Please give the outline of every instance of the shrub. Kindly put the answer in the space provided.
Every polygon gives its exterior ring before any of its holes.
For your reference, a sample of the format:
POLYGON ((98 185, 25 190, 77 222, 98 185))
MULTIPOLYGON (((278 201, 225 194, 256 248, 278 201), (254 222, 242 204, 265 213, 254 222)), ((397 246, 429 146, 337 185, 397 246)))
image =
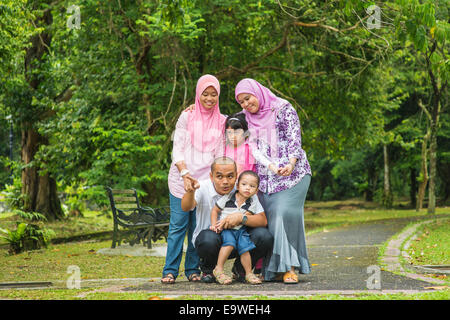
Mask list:
MULTIPOLYGON (((41 229, 38 225, 25 222, 18 221, 16 229, 12 230, 0 228, 0 237, 6 240, 9 244, 9 254, 17 254, 26 251, 39 249, 43 247, 47 247, 51 237, 55 234, 51 229, 41 229)), ((30 221, 41 220, 45 220, 44 216, 38 213, 32 212, 31 213, 15 210, 16 213, 22 218, 30 221)))

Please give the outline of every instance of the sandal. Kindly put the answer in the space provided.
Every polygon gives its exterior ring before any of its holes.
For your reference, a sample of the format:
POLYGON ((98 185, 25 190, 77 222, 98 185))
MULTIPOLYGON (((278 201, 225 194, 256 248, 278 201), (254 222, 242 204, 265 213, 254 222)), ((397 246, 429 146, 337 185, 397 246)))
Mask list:
POLYGON ((218 283, 223 285, 227 285, 232 283, 232 278, 224 273, 224 271, 217 271, 215 268, 213 271, 214 277, 215 275, 216 280, 218 283))
POLYGON ((298 283, 298 277, 296 273, 291 271, 287 271, 289 272, 284 273, 283 278, 283 282, 286 284, 294 284, 298 283))
POLYGON ((260 278, 253 273, 250 273, 245 276, 245 278, 246 282, 250 284, 261 284, 262 282, 260 278))
POLYGON ((201 278, 199 274, 195 273, 191 274, 188 278, 188 280, 191 282, 200 282, 201 280, 201 278))
POLYGON ((170 273, 168 274, 162 278, 161 279, 161 283, 166 284, 174 284, 175 282, 175 278, 173 274, 170 273))

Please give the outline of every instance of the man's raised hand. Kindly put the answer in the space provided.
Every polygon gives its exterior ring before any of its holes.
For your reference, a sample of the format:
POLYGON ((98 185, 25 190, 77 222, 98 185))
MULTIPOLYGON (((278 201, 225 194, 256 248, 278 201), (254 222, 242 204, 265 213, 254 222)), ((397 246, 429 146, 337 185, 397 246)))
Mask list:
POLYGON ((194 191, 200 187, 198 180, 197 180, 188 174, 187 174, 183 176, 184 186, 186 192, 190 192, 194 191))

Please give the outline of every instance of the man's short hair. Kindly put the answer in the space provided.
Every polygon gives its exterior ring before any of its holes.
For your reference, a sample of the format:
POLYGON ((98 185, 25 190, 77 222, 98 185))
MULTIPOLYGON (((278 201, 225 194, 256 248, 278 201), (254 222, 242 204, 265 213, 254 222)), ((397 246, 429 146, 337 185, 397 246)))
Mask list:
POLYGON ((233 164, 234 166, 234 168, 237 172, 237 167, 235 162, 234 160, 230 158, 225 156, 222 156, 215 159, 214 160, 211 166, 211 172, 214 172, 215 166, 217 164, 226 165, 233 164))

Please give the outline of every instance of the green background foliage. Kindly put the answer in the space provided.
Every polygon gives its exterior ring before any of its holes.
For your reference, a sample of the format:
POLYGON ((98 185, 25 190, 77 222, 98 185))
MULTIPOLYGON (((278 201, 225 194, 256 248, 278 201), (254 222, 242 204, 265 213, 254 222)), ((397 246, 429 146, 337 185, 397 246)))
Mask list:
POLYGON ((444 201, 449 198, 450 154, 450 134, 448 106, 449 48, 449 4, 445 1, 386 1, 381 3, 381 29, 369 29, 366 25, 369 16, 365 9, 376 2, 368 1, 213 0, 195 1, 107 1, 89 0, 48 2, 27 0, 13 1, 2 0, 0 28, 0 186, 9 183, 9 123, 5 117, 12 115, 15 136, 14 157, 17 162, 15 176, 20 176, 20 135, 26 127, 34 127, 49 142, 41 145, 30 166, 39 166, 41 173, 48 172, 57 182, 59 191, 79 189, 80 196, 107 205, 105 186, 136 188, 147 204, 164 204, 168 202, 167 174, 171 161, 172 135, 178 115, 194 100, 196 80, 204 73, 215 74, 221 81, 220 105, 222 113, 229 114, 241 110, 234 98, 234 85, 244 77, 253 77, 291 102, 298 112, 302 127, 302 144, 314 169, 309 199, 339 199, 362 196, 380 201, 383 184, 383 145, 389 145, 392 190, 397 197, 410 197, 413 202, 417 187, 413 181, 420 180, 421 146, 428 124, 419 101, 431 109, 434 94, 430 81, 430 69, 441 89, 439 119, 437 130, 437 168, 436 185, 438 198, 444 201), (32 61, 32 71, 25 69, 24 60, 33 35, 51 34, 51 42, 40 61, 32 61), (80 29, 67 28, 69 16, 67 9, 72 3, 80 7, 80 29), (41 19, 50 12, 52 22, 46 25, 41 19), (31 77, 39 79, 38 87, 30 88, 31 77), (427 56, 432 64, 427 68, 427 56))

